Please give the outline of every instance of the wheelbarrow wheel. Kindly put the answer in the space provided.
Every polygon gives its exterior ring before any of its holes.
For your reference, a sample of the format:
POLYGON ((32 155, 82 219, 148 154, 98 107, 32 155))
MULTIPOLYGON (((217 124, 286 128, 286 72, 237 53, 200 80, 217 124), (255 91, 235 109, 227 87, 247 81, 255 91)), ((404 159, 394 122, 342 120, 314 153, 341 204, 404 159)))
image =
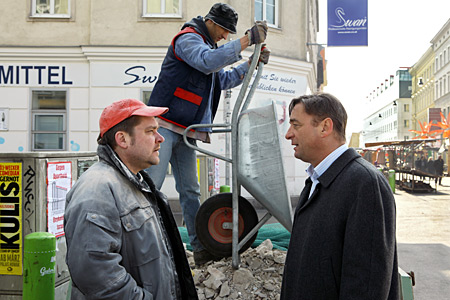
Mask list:
MULTIPOLYGON (((208 198, 200 207, 197 213, 195 223, 196 233, 199 240, 206 250, 217 256, 224 257, 232 256, 232 193, 220 193, 208 198)), ((258 224, 258 217, 256 212, 251 203, 242 197, 239 197, 239 220, 238 224, 239 242, 258 224)), ((238 252, 241 253, 248 249, 256 239, 257 233, 255 233, 243 246, 238 252)))

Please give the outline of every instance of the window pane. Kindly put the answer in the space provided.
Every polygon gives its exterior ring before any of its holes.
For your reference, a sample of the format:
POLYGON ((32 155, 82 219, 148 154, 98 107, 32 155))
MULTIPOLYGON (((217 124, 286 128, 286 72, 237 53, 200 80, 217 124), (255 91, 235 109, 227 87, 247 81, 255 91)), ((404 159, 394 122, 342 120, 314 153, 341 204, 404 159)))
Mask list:
POLYGON ((68 4, 69 0, 55 0, 55 14, 68 14, 68 4))
POLYGON ((409 112, 409 104, 405 104, 404 107, 404 112, 409 112))
POLYGON ((36 115, 35 118, 34 130, 37 131, 63 131, 64 129, 64 124, 63 126, 64 119, 62 115, 36 115))
POLYGON ((32 96, 32 110, 43 109, 51 109, 66 110, 66 91, 33 91, 32 96))
POLYGON ((255 0, 255 20, 263 20, 263 5, 262 0, 255 0))
POLYGON ((267 0, 266 3, 266 19, 268 23, 275 24, 275 0, 267 0))
POLYGON ((32 136, 32 150, 65 150, 66 128, 66 91, 51 91, 40 90, 36 91, 32 91, 32 120, 31 124, 32 136))
POLYGON ((156 14, 160 14, 161 12, 161 0, 147 0, 147 12, 145 13, 156 14))
POLYGON ((50 0, 36 0, 36 12, 34 13, 41 14, 46 14, 50 13, 50 0))
POLYGON ((56 150, 61 150, 63 149, 64 139, 64 134, 60 133, 44 133, 40 134, 35 134, 34 137, 35 138, 34 143, 34 149, 56 150))
POLYGON ((177 0, 165 0, 165 13, 172 14, 179 14, 179 1, 177 0))
POLYGON ((142 94, 142 102, 147 104, 150 98, 151 93, 153 92, 151 91, 143 91, 142 94))

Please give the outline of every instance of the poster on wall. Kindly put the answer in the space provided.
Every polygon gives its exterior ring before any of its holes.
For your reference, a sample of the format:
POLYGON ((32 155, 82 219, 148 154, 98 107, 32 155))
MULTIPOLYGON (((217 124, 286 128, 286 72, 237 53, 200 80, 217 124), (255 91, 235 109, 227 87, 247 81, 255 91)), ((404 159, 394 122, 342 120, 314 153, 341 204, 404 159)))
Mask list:
POLYGON ((327 12, 328 14, 328 37, 327 46, 368 46, 368 0, 328 0, 327 4, 328 6, 327 12))
POLYGON ((0 165, 0 274, 5 275, 22 275, 22 191, 22 163, 2 163, 0 165))
POLYGON ((71 162, 48 162, 47 167, 47 202, 48 220, 47 218, 48 231, 57 237, 64 236, 64 216, 66 195, 71 188, 71 171, 72 167, 71 162))

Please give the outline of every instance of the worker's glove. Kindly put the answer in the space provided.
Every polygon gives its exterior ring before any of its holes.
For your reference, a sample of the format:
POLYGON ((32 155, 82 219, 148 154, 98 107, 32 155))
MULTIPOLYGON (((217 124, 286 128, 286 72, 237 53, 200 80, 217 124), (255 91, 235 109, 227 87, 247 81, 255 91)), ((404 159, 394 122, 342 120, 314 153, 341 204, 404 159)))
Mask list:
POLYGON ((248 36, 249 42, 248 46, 261 43, 265 41, 267 34, 268 27, 266 21, 256 21, 254 26, 252 28, 247 30, 245 34, 248 36))
MULTIPOLYGON (((264 62, 262 63, 267 64, 268 63, 271 51, 266 46, 266 44, 263 44, 261 50, 261 52, 259 58, 259 62, 264 62)), ((251 64, 253 57, 253 53, 249 58, 249 63, 251 64)))

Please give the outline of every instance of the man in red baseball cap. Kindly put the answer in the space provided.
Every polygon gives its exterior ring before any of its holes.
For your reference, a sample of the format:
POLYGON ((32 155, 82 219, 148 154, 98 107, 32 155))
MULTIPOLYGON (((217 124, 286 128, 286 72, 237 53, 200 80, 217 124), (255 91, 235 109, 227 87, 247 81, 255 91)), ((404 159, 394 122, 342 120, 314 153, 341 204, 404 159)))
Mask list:
POLYGON ((79 179, 67 195, 64 225, 66 234, 67 252, 66 260, 72 279, 72 299, 198 299, 192 276, 181 239, 166 196, 156 189, 154 183, 143 169, 159 164, 159 148, 164 139, 158 132, 159 127, 155 118, 169 111, 166 107, 147 106, 138 100, 124 99, 113 103, 104 109, 99 120, 100 130, 97 153, 100 160, 88 169, 79 179))

